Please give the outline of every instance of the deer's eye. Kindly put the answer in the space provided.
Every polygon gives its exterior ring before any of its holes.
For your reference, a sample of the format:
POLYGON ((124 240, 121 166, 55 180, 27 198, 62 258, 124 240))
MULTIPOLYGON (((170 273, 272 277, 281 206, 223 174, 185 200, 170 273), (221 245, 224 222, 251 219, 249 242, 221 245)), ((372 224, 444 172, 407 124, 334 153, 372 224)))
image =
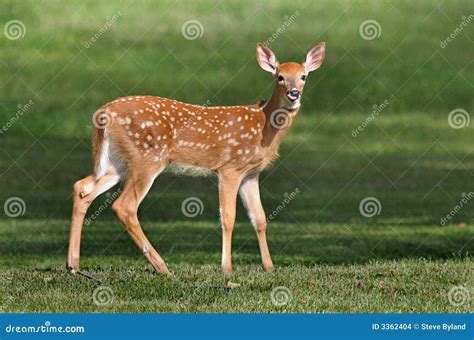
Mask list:
POLYGON ((306 75, 303 74, 301 77, 301 80, 304 82, 306 79, 306 75))
POLYGON ((284 77, 280 75, 279 74, 278 78, 277 78, 279 83, 283 83, 284 79, 284 77))

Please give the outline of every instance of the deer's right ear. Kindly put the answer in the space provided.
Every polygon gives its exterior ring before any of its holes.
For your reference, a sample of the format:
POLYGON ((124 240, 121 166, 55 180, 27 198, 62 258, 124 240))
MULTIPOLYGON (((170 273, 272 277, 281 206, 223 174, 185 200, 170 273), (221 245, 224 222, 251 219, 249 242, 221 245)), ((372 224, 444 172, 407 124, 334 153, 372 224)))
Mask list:
POLYGON ((279 64, 279 63, 275 55, 270 49, 266 47, 262 44, 258 43, 257 46, 257 61, 261 68, 275 75, 276 74, 276 70, 279 64))

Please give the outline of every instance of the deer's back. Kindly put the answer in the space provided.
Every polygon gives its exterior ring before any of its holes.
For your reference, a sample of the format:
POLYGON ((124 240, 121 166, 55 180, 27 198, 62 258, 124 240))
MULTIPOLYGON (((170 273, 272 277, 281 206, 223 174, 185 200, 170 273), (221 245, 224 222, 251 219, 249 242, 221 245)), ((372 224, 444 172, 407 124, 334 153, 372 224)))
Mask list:
POLYGON ((265 121, 265 116, 262 110, 256 106, 219 106, 211 107, 194 105, 160 97, 148 96, 121 97, 99 109, 111 116, 111 122, 106 128, 106 133, 111 143, 127 161, 138 161, 152 164, 156 163, 171 162, 213 170, 225 169, 227 167, 247 169, 258 168, 265 165, 265 151, 261 146, 262 132, 265 121))

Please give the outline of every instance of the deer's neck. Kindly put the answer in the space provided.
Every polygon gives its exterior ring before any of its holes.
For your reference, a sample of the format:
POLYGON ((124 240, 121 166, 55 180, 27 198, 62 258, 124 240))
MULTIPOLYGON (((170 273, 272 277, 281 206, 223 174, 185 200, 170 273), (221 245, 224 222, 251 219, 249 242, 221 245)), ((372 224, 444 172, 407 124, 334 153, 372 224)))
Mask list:
POLYGON ((268 147, 277 151, 280 144, 290 127, 299 110, 299 106, 294 108, 289 108, 285 107, 286 101, 276 89, 275 89, 270 99, 266 103, 263 108, 264 113, 266 118, 263 130, 262 147, 268 147))

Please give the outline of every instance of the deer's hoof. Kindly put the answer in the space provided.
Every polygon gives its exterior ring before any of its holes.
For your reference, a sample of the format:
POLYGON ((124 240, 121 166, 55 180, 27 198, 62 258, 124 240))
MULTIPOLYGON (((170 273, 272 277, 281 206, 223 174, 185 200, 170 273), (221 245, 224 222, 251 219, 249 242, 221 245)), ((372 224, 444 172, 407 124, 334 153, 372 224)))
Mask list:
POLYGON ((72 274, 76 274, 76 273, 80 272, 79 268, 75 268, 70 266, 67 267, 68 272, 72 274))
POLYGON ((263 270, 268 273, 274 272, 275 270, 274 266, 272 265, 268 266, 262 266, 263 270))
POLYGON ((80 271, 80 270, 78 265, 74 265, 67 262, 66 263, 66 268, 69 273, 74 274, 75 274, 80 271))
POLYGON ((233 271, 232 268, 232 266, 224 266, 221 268, 223 273, 226 275, 231 275, 233 271))

